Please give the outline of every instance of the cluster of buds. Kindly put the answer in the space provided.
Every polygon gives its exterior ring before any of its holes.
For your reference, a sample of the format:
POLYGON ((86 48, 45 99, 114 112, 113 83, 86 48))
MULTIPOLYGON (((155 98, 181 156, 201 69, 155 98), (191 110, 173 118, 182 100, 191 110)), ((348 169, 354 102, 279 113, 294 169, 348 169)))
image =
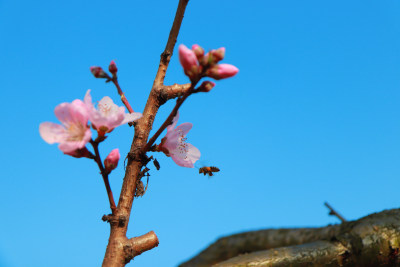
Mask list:
MULTIPOLYGON (((111 79, 110 77, 101 67, 97 66, 93 66, 89 68, 91 72, 95 78, 102 78, 111 79)), ((114 60, 113 59, 110 63, 108 68, 113 77, 116 77, 118 69, 114 60)))
MULTIPOLYGON (((238 70, 235 66, 228 64, 217 64, 225 57, 225 48, 223 47, 211 51, 205 54, 203 48, 196 44, 191 49, 187 48, 184 44, 179 46, 179 58, 185 74, 189 77, 192 82, 197 81, 206 76, 212 78, 216 80, 232 77, 237 74, 238 70)), ((210 88, 210 84, 208 84, 207 88, 210 88)))

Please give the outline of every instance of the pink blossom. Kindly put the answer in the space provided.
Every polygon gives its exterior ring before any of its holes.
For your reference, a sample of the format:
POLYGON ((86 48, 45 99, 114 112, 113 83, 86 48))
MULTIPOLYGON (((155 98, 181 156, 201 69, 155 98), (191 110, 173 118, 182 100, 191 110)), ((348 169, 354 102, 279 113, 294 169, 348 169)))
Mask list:
POLYGON ((86 106, 81 100, 75 100, 71 103, 62 103, 55 108, 55 114, 62 124, 61 125, 50 122, 45 122, 40 124, 39 131, 42 138, 49 144, 59 143, 59 149, 66 154, 72 155, 76 150, 84 148, 91 138, 91 132, 89 126, 87 125, 89 116, 86 106))
POLYGON ((106 172, 108 172, 108 173, 115 169, 117 167, 120 157, 119 149, 115 149, 110 152, 110 153, 106 158, 104 161, 104 164, 106 172))
POLYGON ((206 74, 209 77, 213 78, 217 80, 227 78, 232 77, 237 74, 239 70, 235 66, 228 64, 219 64, 214 66, 209 69, 208 70, 206 74))
POLYGON ((84 101, 86 105, 89 112, 89 117, 91 122, 93 126, 99 133, 103 134, 111 132, 114 128, 119 126, 136 120, 142 117, 142 114, 137 112, 131 113, 125 113, 125 108, 121 106, 114 104, 111 98, 107 96, 102 99, 98 102, 97 109, 95 108, 90 94, 90 90, 88 90, 85 96, 84 101))
POLYGON ((167 127, 167 134, 162 140, 159 146, 159 150, 163 151, 167 156, 171 156, 175 163, 180 166, 185 167, 193 168, 195 163, 200 157, 200 152, 197 148, 190 144, 186 142, 187 138, 185 137, 192 127, 192 123, 184 123, 180 125, 174 129, 176 125, 179 118, 179 114, 178 112, 173 120, 172 124, 167 127))

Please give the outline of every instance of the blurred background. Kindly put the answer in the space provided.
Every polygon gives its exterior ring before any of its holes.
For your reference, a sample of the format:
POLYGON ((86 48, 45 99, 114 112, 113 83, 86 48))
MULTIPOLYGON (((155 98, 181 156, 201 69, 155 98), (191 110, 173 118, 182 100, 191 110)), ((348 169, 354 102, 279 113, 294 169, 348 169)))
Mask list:
MULTIPOLYGON (((181 168, 162 154, 154 154, 162 166, 159 172, 149 163, 151 177, 146 195, 134 201, 128 236, 133 237, 154 230, 161 242, 158 247, 134 259, 131 266, 175 266, 193 256, 221 236, 244 231, 268 228, 321 226, 340 222, 322 205, 326 200, 349 221, 374 212, 399 207, 400 143, 400 30, 400 1, 328 1, 306 0, 258 1, 190 0, 177 42, 190 46, 196 43, 207 49, 226 47, 225 63, 235 64, 241 70, 236 77, 219 81, 211 93, 194 95, 181 107, 179 123, 190 122, 194 125, 187 140, 203 153, 199 164, 218 166, 222 170, 210 179, 198 174, 198 169, 181 168)), ((53 111, 58 104, 82 98, 89 87, 95 102, 108 95, 121 106, 115 87, 93 77, 88 68, 96 64, 106 69, 112 58, 117 62, 120 84, 135 111, 143 111, 174 17, 178 1, 52 1, 0 0, 0 60, 2 107, 0 131, 2 141, 0 191, 1 212, 0 227, 0 266, 100 266, 108 240, 109 225, 101 221, 102 215, 110 212, 105 188, 96 164, 87 159, 76 159, 62 154, 55 145, 48 145, 39 136, 39 123, 46 121, 58 122, 53 111)), ((116 129, 100 147, 103 159, 113 148, 119 148, 123 159, 129 151, 133 136, 133 128, 123 126, 116 129)), ((166 84, 189 82, 179 63, 176 49, 166 76, 166 84)), ((124 173, 122 160, 110 178, 114 196, 118 199, 124 173)), ((158 129, 175 104, 171 101, 159 110, 153 129, 158 129)))

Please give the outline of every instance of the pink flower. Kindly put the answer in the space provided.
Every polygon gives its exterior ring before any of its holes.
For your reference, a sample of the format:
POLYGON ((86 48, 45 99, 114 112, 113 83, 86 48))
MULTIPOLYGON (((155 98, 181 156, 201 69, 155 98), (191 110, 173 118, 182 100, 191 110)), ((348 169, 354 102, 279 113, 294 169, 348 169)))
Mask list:
POLYGON ((105 170, 109 173, 117 167, 120 157, 119 149, 115 149, 110 152, 110 153, 106 158, 104 161, 105 170))
POLYGON ((119 126, 136 120, 142 117, 142 114, 137 112, 131 113, 125 113, 125 108, 121 106, 120 107, 113 103, 112 99, 107 96, 100 100, 97 106, 97 109, 94 107, 90 93, 90 90, 88 90, 85 96, 84 101, 86 105, 89 112, 89 117, 93 127, 100 133, 98 134, 103 134, 111 132, 114 128, 119 126))
POLYGON ((206 75, 217 80, 227 78, 232 77, 237 74, 239 70, 235 66, 228 64, 218 64, 208 69, 206 75))
POLYGON ((55 114, 62 124, 61 125, 50 122, 45 122, 40 124, 39 131, 42 138, 49 144, 59 143, 59 149, 66 154, 73 155, 75 150, 83 149, 90 140, 91 138, 91 132, 89 126, 87 125, 89 116, 86 106, 81 100, 75 100, 71 103, 62 103, 55 108, 55 114))
POLYGON ((160 150, 164 152, 167 156, 171 156, 175 163, 180 166, 185 167, 193 168, 195 163, 200 157, 200 152, 197 148, 190 144, 186 142, 187 138, 185 137, 192 127, 192 123, 184 123, 180 125, 174 129, 176 125, 179 118, 179 114, 178 112, 173 120, 172 124, 167 127, 167 133, 165 137, 161 140, 161 144, 158 146, 160 150))

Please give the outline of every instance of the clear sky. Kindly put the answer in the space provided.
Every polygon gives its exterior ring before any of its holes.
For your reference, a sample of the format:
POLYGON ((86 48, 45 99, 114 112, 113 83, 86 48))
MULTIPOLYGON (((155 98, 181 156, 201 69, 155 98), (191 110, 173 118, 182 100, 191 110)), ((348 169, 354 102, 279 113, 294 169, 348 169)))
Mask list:
MULTIPOLYGON (((194 123, 187 140, 201 150, 203 164, 218 166, 221 170, 212 180, 199 175, 198 170, 179 167, 161 153, 156 155, 161 165, 161 171, 151 170, 150 186, 145 196, 134 201, 132 216, 128 231, 129 238, 154 230, 159 237, 160 246, 136 258, 131 266, 174 266, 191 257, 221 236, 244 231, 266 228, 320 226, 339 222, 336 218, 328 216, 323 204, 326 200, 349 220, 386 209, 399 207, 400 141, 400 2, 396 0, 378 1, 338 1, 298 0, 266 1, 190 0, 177 43, 189 46, 197 43, 208 49, 226 46, 225 63, 235 64, 241 70, 235 78, 219 81, 211 93, 192 96, 182 107, 180 121, 194 123)), ((2 140, 0 191, 1 212, 0 227, 0 266, 12 267, 81 266, 100 266, 109 236, 109 225, 101 221, 102 214, 109 214, 108 198, 96 165, 88 159, 76 159, 62 154, 55 145, 48 145, 39 137, 39 123, 46 121, 58 122, 53 113, 56 104, 82 98, 89 87, 96 102, 107 94, 119 104, 115 87, 92 77, 88 67, 95 65, 106 67, 112 59, 116 60, 119 70, 119 81, 135 111, 142 112, 158 66, 159 57, 165 46, 178 1, 52 1, 0 0, 0 61, 2 108, 0 129, 2 140)), ((115 130, 101 147, 103 159, 113 148, 119 148, 123 157, 128 153, 133 136, 133 129, 124 125, 115 130)), ((167 84, 188 82, 179 64, 176 49, 165 79, 167 84)), ((117 200, 123 177, 123 164, 110 176, 112 188, 117 200)), ((172 102, 161 108, 155 123, 156 130, 172 109, 172 102)))

